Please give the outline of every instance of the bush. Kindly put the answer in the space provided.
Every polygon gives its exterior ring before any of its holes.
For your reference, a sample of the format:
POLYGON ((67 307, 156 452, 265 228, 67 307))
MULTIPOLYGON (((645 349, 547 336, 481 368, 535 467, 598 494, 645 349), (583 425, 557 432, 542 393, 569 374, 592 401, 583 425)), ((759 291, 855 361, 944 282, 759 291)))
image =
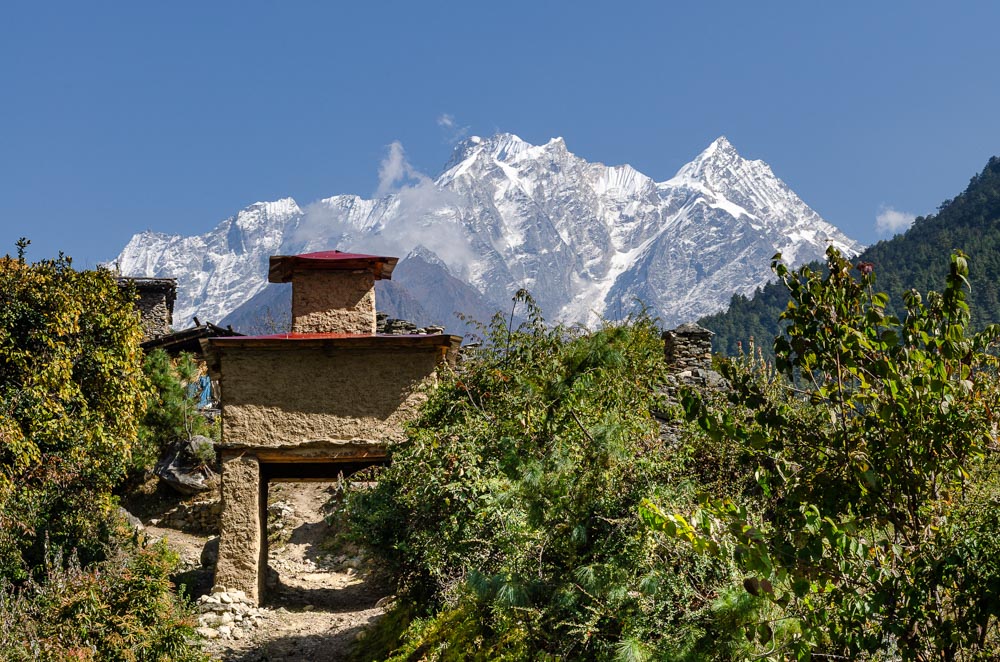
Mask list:
POLYGON ((65 560, 59 551, 48 552, 43 575, 17 588, 8 583, 0 583, 0 659, 16 662, 61 662, 68 660, 103 662, 192 662, 208 659, 191 643, 195 638, 193 619, 184 603, 174 594, 168 576, 176 566, 177 558, 162 542, 144 548, 127 544, 114 548, 105 560, 85 568, 74 555, 65 560))
POLYGON ((136 442, 137 425, 145 407, 147 384, 142 372, 141 333, 133 303, 108 270, 75 271, 67 257, 27 264, 22 253, 28 242, 22 241, 18 258, 0 257, 0 577, 20 581, 43 562, 46 539, 53 545, 77 548, 83 564, 99 557, 107 534, 103 522, 113 503, 111 490, 125 478, 136 442))
POLYGON ((0 258, 0 658, 12 660, 120 660, 137 661, 196 660, 202 657, 188 643, 194 632, 167 578, 176 561, 162 544, 140 549, 112 511, 116 501, 112 495, 135 462, 138 424, 150 392, 142 367, 139 320, 131 296, 106 269, 76 272, 67 257, 27 264, 23 254, 27 241, 20 241, 18 258, 0 258))
MULTIPOLYGON (((176 441, 197 435, 218 438, 218 429, 206 420, 197 410, 197 399, 188 393, 189 386, 198 379, 199 368, 193 356, 184 352, 173 359, 161 348, 148 353, 144 359, 143 370, 151 386, 145 414, 141 421, 138 432, 138 442, 131 469, 133 475, 151 468, 160 457, 163 451, 176 441)), ((211 466, 215 461, 214 452, 209 449, 203 456, 188 459, 211 466)))
POLYGON ((395 655, 441 659, 628 659, 641 659, 669 651, 695 658, 707 651, 733 651, 743 632, 719 632, 712 624, 715 612, 754 611, 754 601, 726 602, 720 589, 733 583, 730 565, 700 556, 643 528, 637 506, 648 495, 676 504, 694 504, 690 467, 695 461, 687 448, 665 443, 652 411, 666 408, 659 390, 666 372, 660 329, 646 316, 595 331, 546 326, 528 296, 522 292, 516 300, 527 305, 526 323, 511 329, 499 315, 485 331, 486 343, 465 358, 456 372, 443 375, 405 443, 393 448, 391 465, 381 474, 376 489, 353 497, 350 506, 357 532, 395 572, 405 593, 401 611, 420 604, 428 617, 415 621, 395 655))
POLYGON ((776 260, 774 267, 792 299, 781 319, 788 324, 774 346, 779 374, 764 375, 728 370, 734 388, 724 402, 712 402, 692 392, 687 395, 686 410, 711 437, 740 448, 759 487, 757 498, 728 498, 707 494, 693 514, 647 504, 644 509, 649 524, 712 558, 735 562, 745 574, 745 591, 769 601, 776 616, 748 630, 748 637, 776 656, 847 658, 882 656, 907 660, 996 659, 1000 610, 996 463, 998 455, 996 411, 1000 408, 996 357, 988 351, 1000 336, 1000 327, 990 327, 980 334, 968 333, 970 314, 966 299, 968 265, 962 253, 953 254, 943 293, 908 293, 900 319, 888 313, 888 296, 874 290, 875 276, 870 263, 851 264, 830 248, 826 274, 805 267, 793 273, 776 260), (782 634, 771 623, 794 625, 782 634))

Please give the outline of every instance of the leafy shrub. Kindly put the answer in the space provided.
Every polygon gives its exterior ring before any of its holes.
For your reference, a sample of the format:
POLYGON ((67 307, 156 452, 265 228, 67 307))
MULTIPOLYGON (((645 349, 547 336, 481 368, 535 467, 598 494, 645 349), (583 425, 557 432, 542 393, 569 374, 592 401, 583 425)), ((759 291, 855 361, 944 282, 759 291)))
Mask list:
POLYGON ((0 258, 0 658, 12 660, 194 660, 202 658, 186 641, 194 634, 167 578, 175 560, 161 544, 142 550, 127 542, 131 535, 113 514, 113 491, 125 478, 135 459, 138 425, 150 390, 142 369, 139 320, 130 296, 107 270, 75 271, 67 257, 27 264, 22 239, 17 258, 0 258), (57 550, 74 550, 67 558, 57 550))
POLYGON ((998 453, 995 412, 1000 406, 996 358, 986 351, 1000 336, 1000 326, 969 334, 970 311, 966 301, 968 265, 962 253, 953 254, 944 291, 923 298, 913 290, 906 296, 901 319, 887 313, 888 296, 874 290, 875 275, 871 264, 852 265, 830 248, 826 274, 805 267, 793 273, 776 260, 774 267, 792 299, 781 319, 788 325, 773 346, 781 379, 728 370, 734 389, 721 404, 688 392, 686 408, 709 436, 741 448, 759 487, 757 498, 724 498, 707 494, 692 514, 646 504, 643 511, 651 526, 687 543, 707 557, 735 562, 745 574, 745 590, 770 602, 776 615, 747 633, 774 658, 820 656, 851 659, 872 655, 913 660, 997 659, 997 618, 1000 613, 996 461, 998 453), (794 625, 782 634, 770 624, 794 625))
MULTIPOLYGON (((195 435, 218 438, 218 430, 197 412, 197 399, 189 395, 188 387, 198 379, 199 368, 193 356, 184 352, 174 359, 160 348, 148 353, 144 359, 143 370, 151 386, 145 414, 139 426, 137 448, 131 469, 134 473, 143 471, 152 467, 165 449, 177 440, 188 439, 195 435)), ((203 456, 189 459, 209 466, 215 463, 214 450, 206 449, 203 456)))
POLYGON ((0 583, 0 658, 12 662, 61 662, 68 660, 103 662, 193 662, 207 659, 194 644, 193 618, 183 603, 173 592, 168 576, 176 566, 177 558, 162 541, 144 548, 126 544, 115 548, 104 561, 83 568, 75 556, 65 559, 56 550, 47 555, 43 576, 16 588, 8 583, 0 583))
POLYGON ((694 505, 693 449, 665 442, 652 411, 666 408, 659 390, 666 372, 660 329, 646 316, 595 331, 546 326, 532 300, 522 291, 515 300, 526 304, 526 322, 511 329, 499 314, 485 330, 486 342, 463 360, 455 372, 443 375, 404 444, 397 446, 375 489, 355 496, 349 504, 357 531, 398 576, 406 596, 399 609, 430 605, 429 617, 415 620, 396 653, 369 650, 369 654, 412 659, 643 659, 668 652, 694 659, 712 650, 725 657, 745 642, 743 631, 720 631, 714 625, 724 612, 742 623, 742 612, 757 610, 757 600, 725 601, 722 590, 734 581, 729 564, 699 556, 685 546, 648 531, 638 517, 638 504, 648 495, 669 503, 694 505))
POLYGON ((82 563, 100 557, 102 541, 107 539, 104 516, 112 506, 111 490, 123 479, 132 460, 138 421, 145 407, 147 384, 142 372, 141 335, 135 307, 108 270, 75 271, 66 257, 29 264, 23 258, 24 240, 18 258, 0 257, 0 578, 21 580, 42 563, 46 539, 56 546, 78 549, 82 563))

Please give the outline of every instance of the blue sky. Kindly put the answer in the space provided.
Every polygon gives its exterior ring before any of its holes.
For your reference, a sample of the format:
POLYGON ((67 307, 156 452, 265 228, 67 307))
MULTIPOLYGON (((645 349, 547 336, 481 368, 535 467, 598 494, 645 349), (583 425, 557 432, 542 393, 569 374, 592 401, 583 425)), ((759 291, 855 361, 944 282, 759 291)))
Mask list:
POLYGON ((560 3, 539 1, 499 3, 333 2, 7 3, 0 26, 0 253, 13 250, 16 237, 29 236, 33 259, 67 252, 83 267, 115 256, 133 233, 146 229, 187 234, 204 232, 248 203, 291 196, 302 204, 339 193, 374 194, 378 167, 390 143, 399 140, 415 168, 433 177, 448 159, 456 133, 513 132, 534 143, 562 135, 573 153, 606 164, 628 163, 657 180, 666 179, 720 135, 726 135, 744 156, 762 159, 821 215, 864 243, 874 242, 879 211, 925 214, 959 192, 1000 148, 1000 79, 995 53, 1000 3, 850 2, 560 3))

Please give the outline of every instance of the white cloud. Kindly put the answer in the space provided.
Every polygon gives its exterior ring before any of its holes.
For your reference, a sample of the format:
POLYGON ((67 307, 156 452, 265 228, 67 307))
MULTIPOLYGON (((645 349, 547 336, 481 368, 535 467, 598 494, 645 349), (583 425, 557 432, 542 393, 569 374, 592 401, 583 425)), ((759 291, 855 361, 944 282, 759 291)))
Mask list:
POLYGON ((448 113, 443 113, 437 119, 437 124, 442 129, 445 134, 445 139, 447 143, 453 144, 463 139, 469 134, 470 126, 460 126, 453 115, 448 113))
POLYGON ((900 211, 890 206, 882 205, 876 217, 876 231, 881 235, 893 235, 905 231, 913 222, 916 216, 907 212, 900 211))
POLYGON ((375 196, 381 198, 398 189, 400 185, 409 180, 421 182, 430 178, 415 170, 406 159, 403 147, 399 141, 395 141, 389 145, 386 157, 381 161, 378 173, 379 181, 375 196))
POLYGON ((403 257, 418 246, 423 246, 436 254, 454 274, 462 276, 475 257, 461 223, 460 202, 453 193, 438 188, 431 178, 417 170, 407 161, 404 148, 398 140, 390 144, 378 170, 378 186, 375 197, 384 199, 384 204, 375 208, 375 217, 362 220, 361 225, 375 224, 365 229, 348 220, 349 208, 321 200, 305 207, 305 219, 296 232, 296 240, 306 246, 305 251, 335 248, 403 257))

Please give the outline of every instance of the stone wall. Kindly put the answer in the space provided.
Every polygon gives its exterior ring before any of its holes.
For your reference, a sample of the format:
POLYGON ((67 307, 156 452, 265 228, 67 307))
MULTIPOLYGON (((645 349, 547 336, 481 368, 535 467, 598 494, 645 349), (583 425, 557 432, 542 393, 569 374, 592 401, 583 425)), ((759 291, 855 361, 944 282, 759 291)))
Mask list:
POLYGON ((191 502, 183 502, 151 522, 155 526, 162 526, 198 534, 219 534, 219 521, 222 510, 222 503, 218 498, 191 502))
POLYGON ((134 287, 137 294, 136 307, 140 315, 140 323, 143 330, 144 340, 149 340, 170 333, 173 322, 172 316, 176 294, 176 280, 165 278, 119 278, 119 284, 123 287, 134 287))
POLYGON ((440 355, 439 348, 429 347, 421 350, 324 348, 292 349, 281 352, 248 348, 226 350, 221 383, 223 395, 223 433, 226 443, 270 447, 333 439, 338 440, 363 439, 385 443, 403 440, 403 424, 414 417, 417 408, 426 398, 420 387, 433 379, 440 355))
MULTIPOLYGON (((670 370, 663 391, 670 405, 677 405, 682 387, 688 387, 699 389, 720 389, 725 387, 726 383, 723 377, 712 368, 711 340, 712 332, 695 324, 685 324, 663 333, 665 360, 670 370)), ((672 445, 683 439, 688 432, 682 413, 667 411, 653 412, 660 423, 661 438, 665 444, 672 445)))
POLYGON ((395 318, 390 318, 386 313, 378 312, 376 315, 376 333, 383 335, 435 335, 444 333, 445 327, 438 325, 429 325, 425 327, 419 327, 415 324, 409 321, 395 318))
POLYGON ((688 323, 663 333, 665 359, 670 371, 667 380, 666 393, 671 400, 675 400, 682 386, 718 388, 723 382, 723 378, 712 367, 711 338, 714 334, 709 330, 694 324, 688 323))
POLYGON ((371 270, 345 271, 317 271, 295 273, 292 282, 292 331, 296 333, 315 333, 374 334, 376 330, 374 275, 371 270))
POLYGON ((665 357, 668 366, 675 372, 680 372, 696 369, 710 369, 712 360, 711 347, 711 339, 714 334, 709 330, 692 323, 688 323, 663 333, 665 357))

